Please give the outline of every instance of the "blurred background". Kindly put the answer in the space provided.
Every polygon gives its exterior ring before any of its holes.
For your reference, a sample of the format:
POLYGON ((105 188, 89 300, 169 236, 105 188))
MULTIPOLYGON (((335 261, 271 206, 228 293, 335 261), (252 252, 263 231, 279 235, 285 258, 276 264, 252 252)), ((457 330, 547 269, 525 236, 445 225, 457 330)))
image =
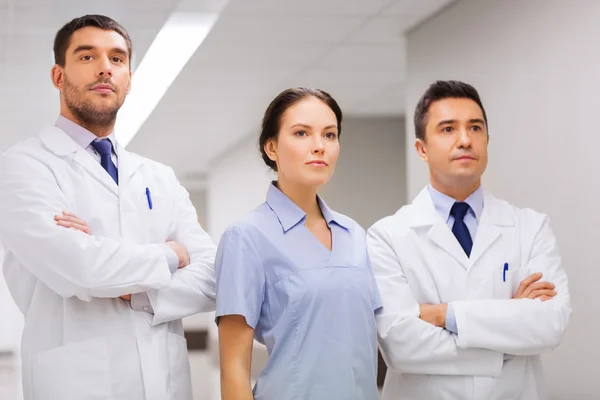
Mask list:
MULTIPOLYGON (((0 150, 38 133, 42 126, 56 122, 60 99, 49 78, 53 62, 52 43, 57 29, 74 17, 98 12, 118 20, 130 33, 134 46, 134 76, 132 92, 120 114, 116 133, 128 149, 172 166, 192 197, 202 224, 216 242, 228 225, 264 200, 269 181, 273 178, 259 156, 257 145, 261 117, 270 100, 285 88, 302 85, 321 88, 332 94, 344 111, 342 151, 334 179, 321 193, 331 207, 356 219, 364 228, 410 201, 427 182, 427 168, 415 155, 412 116, 416 102, 431 81, 458 78, 478 88, 489 118, 490 162, 483 182, 486 189, 516 205, 530 207, 550 215, 569 276, 573 310, 572 324, 560 349, 543 357, 552 400, 598 400, 600 346, 596 340, 600 326, 595 283, 600 282, 600 255, 594 251, 600 224, 600 187, 598 155, 600 140, 595 118, 600 108, 600 1, 592 0, 175 0, 107 0, 100 2, 76 0, 0 0, 0 150)), ((220 399, 216 333, 212 315, 198 315, 185 320, 196 399, 220 399)), ((23 318, 14 305, 0 275, 0 400, 21 400, 18 354, 23 318)), ((255 345, 255 377, 267 358, 263 346, 255 345)))

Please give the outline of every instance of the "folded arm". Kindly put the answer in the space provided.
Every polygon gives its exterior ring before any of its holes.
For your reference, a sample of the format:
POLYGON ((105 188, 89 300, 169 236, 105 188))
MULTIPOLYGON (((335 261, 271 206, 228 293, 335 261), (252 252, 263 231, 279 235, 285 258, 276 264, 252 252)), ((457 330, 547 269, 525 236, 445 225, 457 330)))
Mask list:
POLYGON ((0 238, 5 248, 9 251, 34 275, 55 292, 64 297, 75 296, 88 302, 93 297, 113 298, 160 287, 170 280, 171 274, 165 255, 159 244, 140 245, 124 243, 107 238, 91 236, 77 230, 67 229, 56 224, 54 216, 69 208, 69 204, 50 169, 34 158, 23 155, 3 155, 0 160, 0 238))
POLYGON ((388 367, 398 372, 418 374, 453 375, 488 376, 499 376, 502 367, 503 355, 496 351, 475 348, 471 349, 460 348, 457 343, 457 336, 447 330, 420 319, 420 306, 412 293, 398 258, 393 250, 389 236, 384 227, 378 223, 368 230, 367 240, 370 258, 382 299, 383 307, 377 318, 379 340, 382 353, 388 367))
POLYGON ((177 199, 175 206, 176 210, 170 239, 184 246, 189 254, 190 261, 189 265, 176 271, 169 282, 158 290, 149 290, 148 295, 154 312, 153 325, 182 318, 203 312, 214 311, 216 307, 216 288, 215 265, 216 246, 208 234, 203 230, 198 221, 197 213, 189 197, 188 192, 177 182, 173 172, 173 178, 177 185, 176 193, 177 199))
POLYGON ((515 355, 534 355, 558 347, 570 321, 571 310, 567 276, 561 265, 561 260, 554 235, 546 218, 534 239, 531 253, 525 268, 530 273, 542 273, 543 279, 554 284, 556 295, 550 300, 525 298, 515 299, 498 299, 452 302, 458 331, 458 344, 463 349, 475 348, 488 349, 515 355))

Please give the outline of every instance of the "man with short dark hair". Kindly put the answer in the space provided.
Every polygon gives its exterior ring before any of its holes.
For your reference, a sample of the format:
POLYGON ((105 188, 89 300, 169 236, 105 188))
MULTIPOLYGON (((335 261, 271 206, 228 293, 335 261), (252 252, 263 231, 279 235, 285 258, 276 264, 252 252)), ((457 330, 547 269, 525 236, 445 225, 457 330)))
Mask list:
POLYGON ((56 65, 52 68, 52 82, 60 92, 60 115, 54 126, 43 129, 39 136, 15 145, 0 157, 0 239, 6 251, 4 273, 12 296, 25 318, 22 346, 23 383, 25 400, 138 400, 192 400, 189 364, 181 317, 215 309, 215 245, 200 225, 188 194, 169 167, 128 152, 115 139, 114 124, 131 84, 131 41, 125 29, 107 16, 87 15, 70 21, 57 33, 54 48, 56 65))
POLYGON ((367 240, 371 262, 382 297, 383 309, 377 317, 380 347, 388 368, 383 391, 383 399, 426 400, 547 400, 548 396, 544 383, 540 354, 558 346, 570 321, 571 311, 568 283, 548 217, 529 209, 517 208, 484 192, 480 179, 487 165, 488 120, 478 93, 471 85, 456 81, 438 81, 430 86, 417 104, 414 117, 417 153, 429 166, 430 182, 412 202, 393 215, 376 222, 368 231, 367 240))

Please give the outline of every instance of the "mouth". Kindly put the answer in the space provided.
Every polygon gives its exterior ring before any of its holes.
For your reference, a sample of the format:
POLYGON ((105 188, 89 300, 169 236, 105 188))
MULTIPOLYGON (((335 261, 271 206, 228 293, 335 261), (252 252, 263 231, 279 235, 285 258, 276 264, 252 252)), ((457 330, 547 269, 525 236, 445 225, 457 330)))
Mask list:
POLYGON ((462 161, 471 161, 475 160, 475 157, 468 155, 465 155, 458 157, 453 160, 462 161))
POLYGON ((327 167, 328 165, 325 161, 321 160, 313 160, 315 161, 310 161, 306 163, 308 165, 318 167, 327 167))
POLYGON ((105 84, 99 84, 95 85, 89 90, 94 91, 100 93, 110 93, 114 92, 114 90, 111 85, 105 84))

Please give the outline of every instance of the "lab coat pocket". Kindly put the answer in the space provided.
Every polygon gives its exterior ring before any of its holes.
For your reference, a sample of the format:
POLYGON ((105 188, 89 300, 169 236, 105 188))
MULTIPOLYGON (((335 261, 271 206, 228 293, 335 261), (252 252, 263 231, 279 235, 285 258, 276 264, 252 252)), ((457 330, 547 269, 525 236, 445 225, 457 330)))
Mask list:
POLYGON ((141 206, 144 211, 142 214, 147 241, 154 243, 162 243, 168 239, 172 213, 173 210, 168 198, 164 196, 158 196, 153 193, 149 195, 143 194, 140 200, 141 206))
POLYGON ((185 338, 178 334, 169 332, 167 338, 169 358, 170 378, 170 399, 177 400, 192 400, 191 374, 187 349, 187 342, 185 338))
POLYGON ((43 352, 34 357, 32 370, 33 380, 34 400, 108 400, 112 399, 108 351, 106 341, 103 336, 66 345, 43 352))
POLYGON ((518 290, 520 283, 529 275, 527 269, 523 268, 518 268, 520 269, 506 271, 506 273, 502 270, 495 271, 494 284, 494 298, 499 299, 510 299, 514 297, 518 290))

